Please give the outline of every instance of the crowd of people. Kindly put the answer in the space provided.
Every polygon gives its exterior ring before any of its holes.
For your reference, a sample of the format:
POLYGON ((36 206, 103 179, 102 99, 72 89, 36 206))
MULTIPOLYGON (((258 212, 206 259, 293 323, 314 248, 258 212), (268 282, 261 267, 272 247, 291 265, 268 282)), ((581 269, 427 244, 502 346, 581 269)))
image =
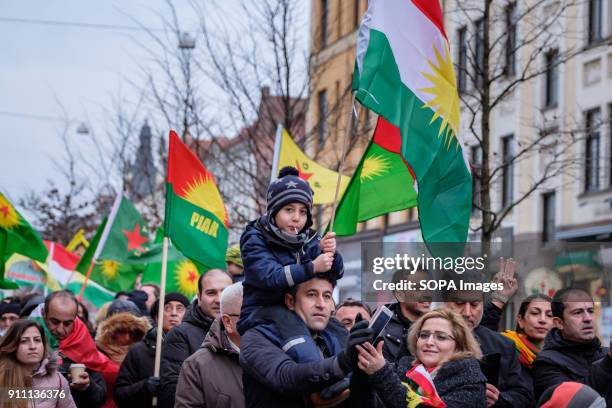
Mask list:
MULTIPOLYGON (((506 284, 490 297, 481 292, 451 291, 444 301, 433 303, 429 293, 395 291, 396 302, 387 306, 394 315, 379 335, 368 325, 374 313, 367 303, 351 298, 335 303, 333 292, 345 269, 332 231, 321 237, 312 230, 312 190, 293 168, 284 168, 268 189, 266 213, 247 226, 239 245, 227 250, 228 270, 212 269, 199 276, 197 296, 191 300, 174 291, 160 298, 160 287, 150 283, 129 292, 118 292, 116 299, 98 310, 94 320, 86 306, 67 290, 4 299, 0 305, 0 406, 10 407, 227 407, 231 408, 320 407, 394 408, 399 407, 599 407, 612 406, 612 352, 599 341, 592 296, 585 291, 572 287, 557 291, 552 298, 538 293, 521 300, 514 330, 499 331, 499 321, 510 298, 517 292, 513 261, 505 261, 495 279, 506 284), (154 373, 159 308, 163 310, 160 376, 154 373), (18 389, 31 392, 15 395, 6 391, 18 389)), ((427 280, 427 271, 398 271, 392 279, 427 280)))

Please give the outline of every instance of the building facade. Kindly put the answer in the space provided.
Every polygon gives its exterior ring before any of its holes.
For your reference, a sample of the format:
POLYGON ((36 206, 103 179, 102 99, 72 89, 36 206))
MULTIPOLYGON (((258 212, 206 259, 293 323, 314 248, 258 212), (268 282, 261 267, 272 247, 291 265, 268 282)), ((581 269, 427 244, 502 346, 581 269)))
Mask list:
MULTIPOLYGON (((466 158, 476 179, 482 162, 482 145, 476 136, 482 133, 478 112, 472 127, 472 110, 467 108, 482 89, 483 62, 488 61, 491 99, 510 89, 488 115, 490 133, 489 164, 496 172, 490 183, 491 210, 504 218, 494 236, 494 241, 504 241, 518 263, 519 297, 535 291, 552 291, 564 285, 581 286, 602 301, 601 319, 611 319, 609 285, 612 230, 612 4, 606 0, 494 2, 487 21, 483 19, 483 0, 442 0, 441 4, 462 100, 462 128, 459 135, 466 158), (485 50, 483 45, 486 28, 491 46, 485 50)), ((322 129, 321 143, 310 150, 321 150, 323 158, 328 144, 337 146, 340 132, 332 127, 321 125, 320 117, 337 122, 326 109, 339 94, 335 90, 350 82, 353 72, 355 43, 359 21, 367 6, 366 1, 313 0, 311 8, 312 61, 315 68, 328 64, 314 83, 307 119, 307 129, 322 129)), ((360 244, 364 240, 399 241, 420 240, 416 210, 393 214, 366 222, 355 236, 342 239, 338 244, 347 262, 348 283, 341 285, 341 297, 359 296, 360 244)), ((480 210, 474 209, 469 240, 477 241, 480 237, 476 230, 481 224, 480 210)), ((357 149, 348 161, 347 174, 362 152, 357 149)), ((480 202, 478 183, 474 187, 474 200, 480 202)), ((350 94, 344 101, 346 113, 350 104, 350 94)), ((508 318, 514 308, 508 308, 508 318)))

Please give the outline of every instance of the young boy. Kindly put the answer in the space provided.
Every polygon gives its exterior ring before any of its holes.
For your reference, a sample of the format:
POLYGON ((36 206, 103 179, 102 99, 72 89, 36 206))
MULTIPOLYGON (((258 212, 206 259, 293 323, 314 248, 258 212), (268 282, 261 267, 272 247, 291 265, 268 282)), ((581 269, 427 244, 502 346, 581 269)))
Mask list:
POLYGON ((313 192, 308 183, 299 177, 297 169, 285 166, 279 173, 279 178, 270 184, 267 194, 267 213, 248 224, 241 238, 240 244, 245 276, 243 283, 244 295, 240 318, 237 327, 241 334, 254 327, 265 324, 271 327, 270 335, 276 337, 283 349, 296 361, 301 363, 320 360, 320 353, 302 321, 284 306, 284 293, 292 287, 313 278, 317 274, 332 274, 334 279, 340 279, 344 273, 342 258, 336 251, 335 233, 331 232, 321 239, 317 235, 316 231, 312 230, 312 214, 313 192))

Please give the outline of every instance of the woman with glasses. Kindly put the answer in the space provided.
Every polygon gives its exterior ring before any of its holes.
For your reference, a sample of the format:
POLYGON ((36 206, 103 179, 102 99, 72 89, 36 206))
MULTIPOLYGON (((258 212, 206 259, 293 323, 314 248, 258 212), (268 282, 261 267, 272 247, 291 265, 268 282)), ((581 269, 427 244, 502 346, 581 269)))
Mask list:
POLYGON ((378 343, 376 348, 369 343, 357 347, 359 352, 359 369, 369 376, 369 382, 387 408, 412 406, 435 407, 486 407, 486 377, 482 374, 478 360, 482 355, 476 340, 460 315, 446 308, 442 308, 425 313, 411 326, 408 336, 408 347, 412 356, 402 357, 396 365, 385 361, 382 352, 382 342, 378 343))

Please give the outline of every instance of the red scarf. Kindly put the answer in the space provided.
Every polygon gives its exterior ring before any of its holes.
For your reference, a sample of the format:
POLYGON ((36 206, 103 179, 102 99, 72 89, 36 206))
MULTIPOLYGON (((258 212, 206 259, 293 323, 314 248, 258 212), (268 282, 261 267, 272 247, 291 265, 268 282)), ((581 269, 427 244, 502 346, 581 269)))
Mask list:
MULTIPOLYGON (((59 342, 59 350, 65 356, 76 363, 84 364, 88 369, 98 372, 103 376, 108 388, 111 390, 119 371, 119 366, 104 354, 98 350, 94 341, 83 322, 78 317, 74 321, 74 326, 71 334, 59 342)), ((108 400, 104 406, 115 406, 113 405, 108 405, 108 400)), ((112 403, 112 396, 110 400, 112 403)))

